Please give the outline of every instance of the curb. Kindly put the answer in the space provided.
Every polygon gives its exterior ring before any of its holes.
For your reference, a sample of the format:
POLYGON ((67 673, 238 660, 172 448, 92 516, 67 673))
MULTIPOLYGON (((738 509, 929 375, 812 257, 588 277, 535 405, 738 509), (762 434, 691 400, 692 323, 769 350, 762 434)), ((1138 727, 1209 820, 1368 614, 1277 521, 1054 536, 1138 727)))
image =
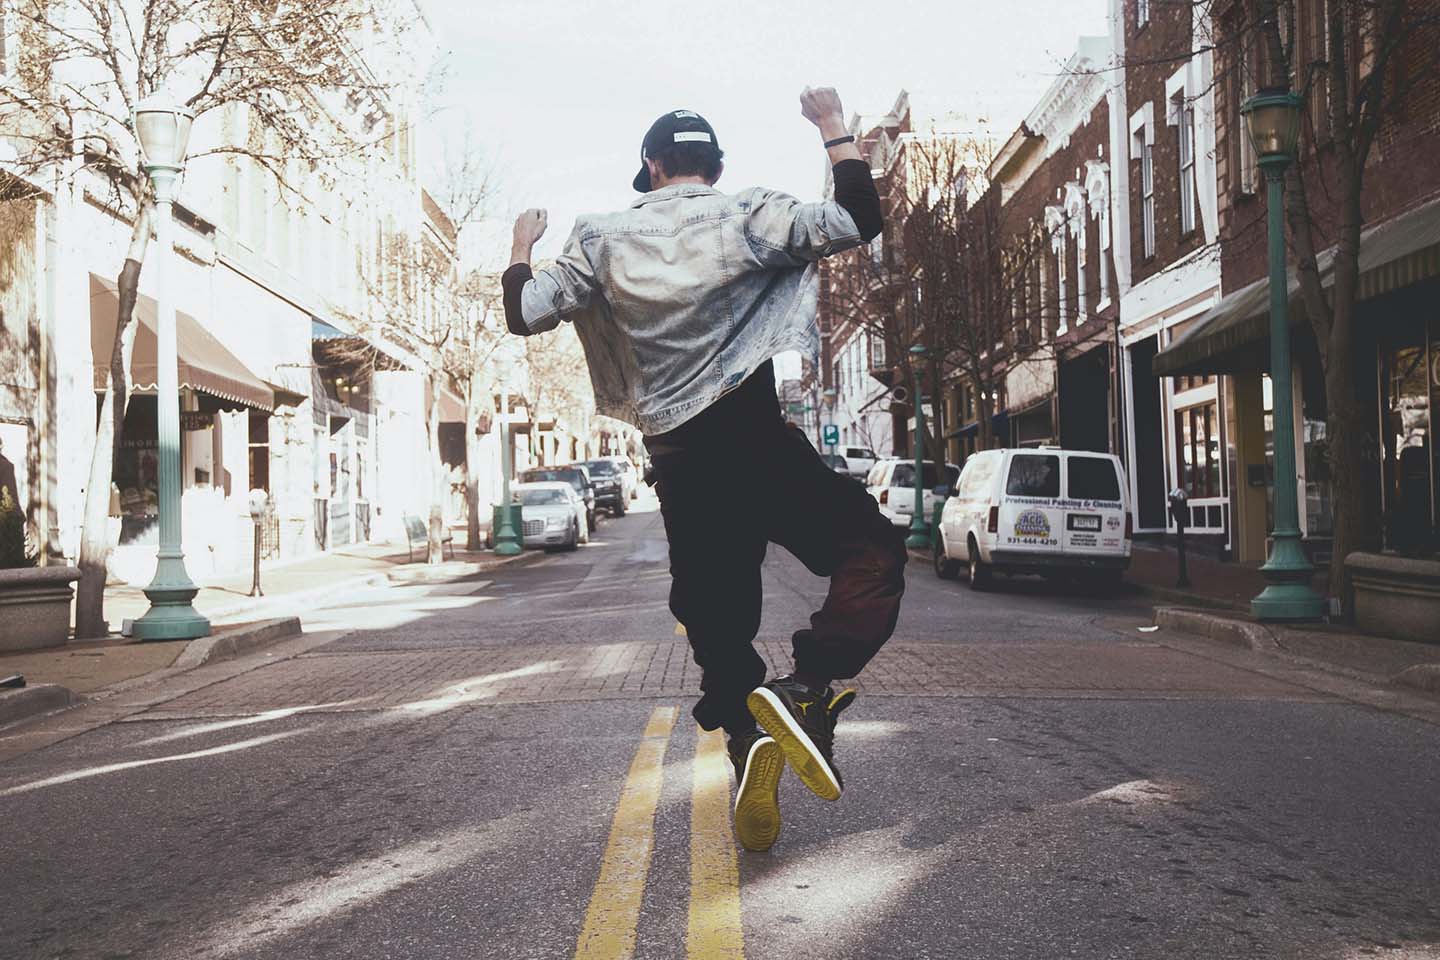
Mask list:
POLYGON ((1172 604, 1182 604, 1192 607, 1199 607, 1214 611, 1218 614, 1222 612, 1243 613, 1246 608, 1225 600, 1187 592, 1179 589, 1153 585, 1126 579, 1125 584, 1139 593, 1172 604))
POLYGON ((1440 694, 1440 664, 1429 663, 1414 665, 1402 671, 1390 679, 1389 684, 1403 686, 1434 694, 1440 694))
POLYGON ((262 597, 203 610, 203 615, 212 620, 245 613, 262 613, 268 608, 279 607, 297 602, 312 605, 352 591, 392 583, 441 583, 478 575, 512 564, 534 562, 546 555, 541 551, 528 551, 514 557, 479 561, 451 561, 438 566, 450 567, 461 565, 468 568, 463 572, 428 578, 422 573, 409 580, 406 574, 395 575, 402 570, 430 568, 428 564, 411 564, 345 579, 341 582, 307 590, 262 597))
POLYGON ((1261 624, 1236 619, 1207 611, 1172 607, 1155 607, 1154 612, 1154 624, 1198 635, 1214 640, 1257 651, 1278 651, 1280 647, 1272 633, 1261 624))
POLYGON ((211 663, 232 659, 277 641, 302 635, 301 622, 297 616, 264 621, 254 624, 226 630, 214 635, 197 639, 190 642, 171 666, 171 670, 188 670, 211 663))
POLYGON ((55 684, 40 684, 17 689, 0 692, 0 729, 38 716, 67 708, 75 702, 75 697, 69 689, 55 684))

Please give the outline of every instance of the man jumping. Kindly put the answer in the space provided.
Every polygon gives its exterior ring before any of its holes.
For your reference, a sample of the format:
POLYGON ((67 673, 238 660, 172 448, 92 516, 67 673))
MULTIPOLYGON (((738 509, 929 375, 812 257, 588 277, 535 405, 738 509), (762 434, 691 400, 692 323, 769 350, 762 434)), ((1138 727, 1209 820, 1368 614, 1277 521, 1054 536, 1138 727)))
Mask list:
POLYGON ((572 320, 584 348, 599 412, 638 425, 652 460, 670 552, 670 609, 685 629, 703 680, 694 718, 706 731, 724 727, 737 776, 736 834, 746 849, 768 850, 779 835, 778 782, 787 759, 807 787, 824 799, 838 800, 843 784, 832 753, 836 717, 855 698, 853 689, 835 693, 831 682, 856 676, 894 631, 904 587, 904 536, 884 518, 864 488, 827 467, 802 432, 782 419, 771 358, 789 349, 817 357, 817 260, 870 241, 882 231, 882 210, 869 170, 846 130, 840 99, 833 88, 808 88, 800 95, 802 115, 818 128, 833 167, 834 202, 807 203, 761 187, 726 196, 713 188, 723 170, 723 155, 711 124, 691 110, 662 114, 644 137, 634 189, 644 194, 623 212, 579 217, 555 265, 532 272, 531 251, 546 229, 546 211, 529 209, 516 220, 511 264, 501 279, 507 327, 528 336, 572 320), (765 683, 766 663, 754 648, 762 604, 761 566, 769 543, 782 545, 831 585, 824 604, 793 637, 793 672, 765 683), (762 477, 764 496, 745 494, 762 477))

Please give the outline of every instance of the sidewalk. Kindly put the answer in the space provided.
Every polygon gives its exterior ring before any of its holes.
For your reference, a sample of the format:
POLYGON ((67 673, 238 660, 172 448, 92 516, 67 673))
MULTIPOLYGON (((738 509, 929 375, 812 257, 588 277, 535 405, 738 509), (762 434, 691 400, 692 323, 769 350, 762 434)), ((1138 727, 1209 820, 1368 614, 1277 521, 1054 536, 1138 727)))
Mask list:
MULTIPOLYGON (((1307 661, 1358 679, 1383 685, 1396 683, 1440 694, 1440 646, 1360 633, 1344 625, 1323 623, 1298 625, 1259 624, 1249 615, 1250 600, 1264 589, 1266 582, 1257 566, 1218 561, 1211 552, 1187 551, 1188 588, 1177 588, 1178 560, 1173 537, 1162 542, 1135 540, 1127 582, 1149 596, 1165 602, 1156 605, 1156 622, 1264 651, 1307 661)), ((1318 591, 1325 589, 1322 570, 1312 582, 1318 591)))
MULTIPOLYGON (((1178 560, 1172 536, 1162 541, 1134 540, 1131 565, 1125 574, 1125 589, 1141 595, 1153 606, 1157 625, 1270 654, 1298 660, 1357 679, 1382 686, 1398 684, 1440 695, 1440 643, 1428 644, 1360 633, 1342 624, 1273 625, 1257 623, 1249 614, 1251 599, 1265 588, 1265 580, 1257 566, 1219 561, 1210 550, 1187 550, 1188 587, 1177 588, 1178 560)), ((912 561, 929 563, 929 553, 911 549, 912 561)), ((1324 587, 1322 570, 1313 582, 1318 590, 1324 587)))
MULTIPOLYGON (((464 579, 510 563, 538 558, 542 551, 528 551, 512 558, 498 557, 488 551, 471 552, 458 547, 444 564, 429 566, 418 560, 409 564, 404 546, 368 543, 294 561, 262 566, 261 579, 264 598, 250 598, 251 575, 218 578, 201 586, 193 606, 212 621, 212 636, 243 642, 258 631, 270 637, 276 609, 299 602, 316 605, 343 593, 386 582, 433 582, 464 579)), ((109 688, 176 666, 184 667, 196 658, 198 648, 215 646, 208 641, 139 642, 118 636, 123 620, 140 617, 149 606, 142 589, 125 584, 107 586, 105 610, 113 634, 106 640, 73 642, 60 647, 0 654, 0 678, 21 673, 29 687, 51 684, 67 689, 77 697, 101 695, 109 688)), ((463 529, 456 536, 463 543, 463 529)))
MULTIPOLYGON (((1187 544, 1187 572, 1190 586, 1182 588, 1176 586, 1178 574, 1178 557, 1173 536, 1162 541, 1137 539, 1133 543, 1131 564, 1125 576, 1126 582, 1149 594, 1176 602, 1248 612, 1251 599, 1264 589, 1265 581, 1257 566, 1218 560, 1210 549, 1198 550, 1187 544)), ((1323 583, 1318 574, 1314 583, 1323 583)))

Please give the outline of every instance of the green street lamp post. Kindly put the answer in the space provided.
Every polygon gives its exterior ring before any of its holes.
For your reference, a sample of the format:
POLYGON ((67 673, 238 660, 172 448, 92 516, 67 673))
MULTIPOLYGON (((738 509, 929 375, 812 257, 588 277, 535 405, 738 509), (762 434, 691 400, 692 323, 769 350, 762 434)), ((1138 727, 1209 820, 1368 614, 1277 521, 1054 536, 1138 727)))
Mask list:
POLYGON ((923 345, 916 344, 909 349, 914 373, 915 447, 915 472, 914 476, 915 494, 914 514, 905 546, 920 549, 928 549, 930 545, 930 529, 924 511, 923 461, 924 455, 924 423, 921 384, 921 366, 927 352, 923 345))
POLYGON ((508 405, 507 410, 499 423, 501 451, 502 495, 494 552, 501 556, 512 556, 520 554, 523 549, 521 538, 514 521, 514 506, 511 495, 511 463, 513 443, 508 405))
POLYGON ((151 604, 147 612, 131 624, 132 636, 144 640, 170 640, 199 638, 210 634, 210 622, 191 605, 198 589, 186 572, 182 543, 181 502, 181 467, 175 306, 165 277, 172 254, 172 220, 177 181, 183 170, 193 115, 185 108, 157 95, 137 103, 132 115, 132 125, 140 148, 142 167, 151 180, 155 203, 157 248, 153 257, 157 308, 156 353, 159 539, 155 576, 144 591, 151 604))
POLYGON ((1251 613, 1260 621, 1318 620, 1322 615, 1325 601, 1309 586, 1314 570, 1301 545, 1296 486, 1296 466, 1286 256, 1283 229, 1284 176, 1297 148, 1303 100, 1285 88, 1264 89, 1245 103, 1241 108, 1266 181, 1270 309, 1270 362, 1273 393, 1274 493, 1274 525, 1271 554, 1261 570, 1268 584, 1251 602, 1251 613))

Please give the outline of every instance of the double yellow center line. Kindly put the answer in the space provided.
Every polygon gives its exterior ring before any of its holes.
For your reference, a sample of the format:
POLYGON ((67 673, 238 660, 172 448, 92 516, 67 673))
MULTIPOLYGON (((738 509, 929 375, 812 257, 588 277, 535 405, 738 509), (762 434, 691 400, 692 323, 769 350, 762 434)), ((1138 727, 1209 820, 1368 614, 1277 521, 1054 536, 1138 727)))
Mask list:
MULTIPOLYGON (((663 760, 678 712, 675 707, 660 707, 651 713, 623 786, 597 880, 576 947, 575 960, 628 960, 633 956, 645 884, 654 847, 654 821, 663 782, 663 760)), ((689 960, 744 960, 740 913, 738 864, 730 826, 730 795, 725 744, 721 733, 701 731, 692 765, 691 890, 686 953, 689 960)))

